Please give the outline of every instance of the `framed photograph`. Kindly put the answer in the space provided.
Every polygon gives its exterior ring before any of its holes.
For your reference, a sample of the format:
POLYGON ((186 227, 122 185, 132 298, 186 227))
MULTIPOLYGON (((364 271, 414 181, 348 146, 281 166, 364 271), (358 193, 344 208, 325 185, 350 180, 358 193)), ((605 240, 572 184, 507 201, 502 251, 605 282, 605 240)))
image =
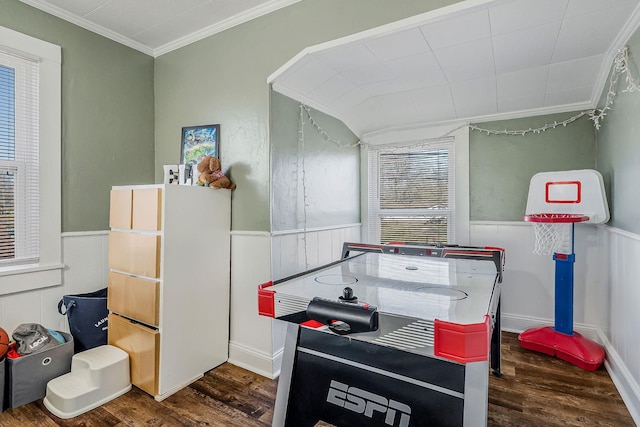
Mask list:
POLYGON ((181 158, 180 163, 185 165, 188 169, 189 166, 195 168, 200 161, 206 156, 212 156, 219 157, 220 125, 216 124, 209 125, 186 127, 182 127, 181 140, 181 158))

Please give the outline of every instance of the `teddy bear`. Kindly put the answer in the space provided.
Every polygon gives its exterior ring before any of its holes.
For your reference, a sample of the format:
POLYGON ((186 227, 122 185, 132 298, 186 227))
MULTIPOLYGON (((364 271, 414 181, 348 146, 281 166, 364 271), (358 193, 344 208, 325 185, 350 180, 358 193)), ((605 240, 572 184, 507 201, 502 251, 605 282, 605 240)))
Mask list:
POLYGON ((197 169, 199 173, 197 184, 203 186, 207 186, 213 188, 227 188, 231 190, 236 189, 236 184, 232 183, 229 178, 225 176, 221 169, 221 162, 217 157, 211 156, 205 156, 197 165, 197 169))

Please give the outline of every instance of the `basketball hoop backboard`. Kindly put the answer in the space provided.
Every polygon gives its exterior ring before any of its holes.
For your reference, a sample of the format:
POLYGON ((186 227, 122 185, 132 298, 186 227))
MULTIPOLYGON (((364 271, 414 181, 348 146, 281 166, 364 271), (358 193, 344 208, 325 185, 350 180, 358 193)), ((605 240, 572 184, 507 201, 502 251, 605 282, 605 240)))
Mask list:
POLYGON ((588 223, 606 223, 609 219, 609 211, 602 176, 598 171, 589 169, 580 170, 549 172, 544 172, 536 174, 531 178, 525 215, 538 214, 583 214, 589 217, 588 223))

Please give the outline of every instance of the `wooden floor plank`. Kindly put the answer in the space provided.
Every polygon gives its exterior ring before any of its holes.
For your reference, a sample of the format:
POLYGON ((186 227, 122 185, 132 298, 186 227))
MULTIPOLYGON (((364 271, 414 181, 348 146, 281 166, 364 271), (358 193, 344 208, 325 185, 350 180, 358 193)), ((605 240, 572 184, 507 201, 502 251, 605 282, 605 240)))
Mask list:
MULTIPOLYGON (((99 427, 174 426, 265 427, 271 425, 278 382, 230 364, 226 363, 203 375, 204 377, 160 402, 135 387, 129 392, 89 412, 68 420, 62 420, 48 412, 41 400, 18 408, 5 410, 0 416, 0 427, 15 427, 33 426, 52 427, 77 427, 84 426, 99 427)), ((540 427, 589 426, 629 427, 636 426, 604 367, 590 373, 554 357, 522 349, 515 334, 502 332, 502 378, 489 375, 488 427, 540 427)), ((321 421, 318 426, 331 427, 321 421)))

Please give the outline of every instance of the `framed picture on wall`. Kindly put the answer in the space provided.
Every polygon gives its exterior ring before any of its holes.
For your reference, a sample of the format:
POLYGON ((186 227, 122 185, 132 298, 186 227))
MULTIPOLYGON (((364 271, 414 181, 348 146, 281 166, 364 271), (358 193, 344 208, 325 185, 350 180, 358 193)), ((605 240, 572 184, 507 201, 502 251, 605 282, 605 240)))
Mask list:
POLYGON ((200 160, 207 156, 219 157, 220 124, 184 127, 183 126, 181 136, 181 158, 180 163, 195 169, 200 160))

